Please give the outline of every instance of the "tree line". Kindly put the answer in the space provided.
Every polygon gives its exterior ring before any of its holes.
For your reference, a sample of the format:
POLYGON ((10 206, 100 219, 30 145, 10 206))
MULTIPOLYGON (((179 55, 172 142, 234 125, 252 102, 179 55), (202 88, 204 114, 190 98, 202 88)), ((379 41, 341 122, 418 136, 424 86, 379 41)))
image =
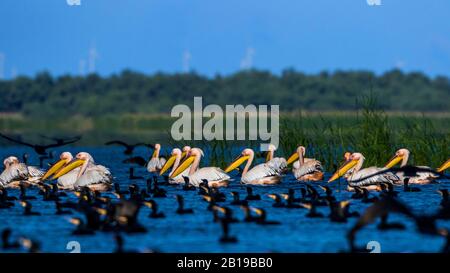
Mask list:
POLYGON ((346 71, 324 72, 316 74, 306 74, 288 68, 278 75, 266 71, 254 70, 241 71, 227 76, 217 75, 213 77, 207 77, 195 73, 175 74, 157 73, 149 75, 128 70, 107 77, 91 74, 83 77, 66 75, 54 77, 47 72, 38 73, 35 77, 20 76, 12 80, 0 81, 0 113, 19 113, 31 118, 50 117, 63 117, 75 115, 93 117, 110 114, 137 113, 169 113, 173 106, 180 103, 192 106, 194 96, 203 96, 203 104, 217 104, 223 106, 227 104, 278 104, 282 112, 301 110, 319 111, 328 110, 354 110, 358 108, 357 98, 368 93, 375 95, 378 99, 378 104, 382 109, 395 111, 448 112, 450 108, 450 79, 443 76, 431 77, 419 72, 405 73, 396 69, 378 75, 369 71, 346 71))

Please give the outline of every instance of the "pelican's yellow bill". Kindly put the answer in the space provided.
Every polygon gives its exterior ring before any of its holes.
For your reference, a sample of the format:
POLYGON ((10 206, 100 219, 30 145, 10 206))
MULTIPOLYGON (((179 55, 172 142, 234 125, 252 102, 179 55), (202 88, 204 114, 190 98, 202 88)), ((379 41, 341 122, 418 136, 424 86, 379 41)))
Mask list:
POLYGON ((162 169, 161 169, 159 174, 161 175, 165 173, 171 166, 173 166, 174 163, 176 159, 176 155, 172 155, 166 162, 163 166, 162 169))
POLYGON ((170 179, 171 178, 178 176, 180 174, 192 164, 195 158, 195 156, 191 156, 187 158, 175 169, 175 171, 170 175, 170 179))
POLYGON ((224 170, 226 173, 230 172, 238 167, 244 162, 249 159, 250 156, 240 156, 235 160, 224 170))
POLYGON ((78 159, 74 160, 68 164, 63 168, 56 173, 52 178, 52 179, 56 179, 67 173, 76 168, 84 164, 85 162, 86 161, 81 159, 78 159))
POLYGON ((437 172, 442 172, 446 170, 446 169, 450 167, 450 159, 447 160, 447 161, 440 166, 437 170, 437 172))
POLYGON ((289 165, 296 161, 299 157, 298 153, 296 152, 294 153, 289 157, 287 161, 287 165, 289 165))
POLYGON ((328 183, 329 183, 341 177, 349 170, 356 165, 358 161, 356 160, 353 160, 346 162, 342 167, 337 170, 329 180, 328 183))
POLYGON ((397 155, 393 157, 392 157, 389 162, 385 165, 385 168, 391 168, 400 162, 403 158, 401 156, 397 156, 397 155))
POLYGON ((62 159, 60 160, 51 166, 51 168, 47 170, 47 171, 41 179, 43 181, 47 179, 49 177, 56 172, 66 164, 66 160, 64 159, 62 159))

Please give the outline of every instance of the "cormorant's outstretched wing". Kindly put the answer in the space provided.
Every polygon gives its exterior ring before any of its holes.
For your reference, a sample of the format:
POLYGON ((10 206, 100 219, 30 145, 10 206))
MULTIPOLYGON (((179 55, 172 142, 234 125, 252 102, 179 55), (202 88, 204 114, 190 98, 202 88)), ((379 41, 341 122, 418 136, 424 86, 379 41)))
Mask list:
POLYGON ((43 138, 47 139, 52 140, 58 143, 64 143, 65 141, 80 140, 82 136, 81 135, 72 137, 70 138, 65 138, 53 137, 40 134, 38 135, 42 138, 43 138))
POLYGON ((114 141, 109 141, 104 144, 107 145, 119 145, 123 146, 127 148, 130 148, 130 145, 122 141, 118 140, 112 140, 114 141))
POLYGON ((10 141, 20 144, 34 148, 35 148, 36 145, 35 145, 28 143, 24 142, 21 140, 15 139, 0 133, 0 137, 4 138, 10 141))
POLYGON ((369 175, 362 177, 358 179, 352 180, 353 183, 361 182, 362 181, 375 176, 386 173, 391 172, 395 173, 399 172, 403 172, 406 176, 416 176, 417 172, 429 172, 434 174, 438 176, 439 177, 444 177, 449 178, 449 177, 430 168, 426 168, 414 166, 407 165, 407 166, 391 168, 385 168, 379 171, 369 175))
POLYGON ((60 141, 56 143, 47 145, 41 145, 46 148, 51 148, 63 146, 74 143, 80 140, 81 138, 80 136, 79 138, 75 138, 70 140, 66 140, 60 141))
POLYGON ((132 163, 137 164, 141 166, 146 166, 147 162, 145 159, 140 156, 135 156, 137 157, 133 157, 123 160, 123 163, 132 163))

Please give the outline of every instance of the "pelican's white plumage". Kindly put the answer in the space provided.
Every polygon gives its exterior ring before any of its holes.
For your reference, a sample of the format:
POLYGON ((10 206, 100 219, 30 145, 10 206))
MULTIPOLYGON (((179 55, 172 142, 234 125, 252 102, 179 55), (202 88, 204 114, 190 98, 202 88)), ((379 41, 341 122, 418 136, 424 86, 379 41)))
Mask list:
POLYGON ((388 168, 370 167, 362 169, 363 164, 365 159, 361 153, 353 153, 348 161, 342 166, 336 172, 330 179, 329 182, 333 181, 338 178, 347 174, 347 180, 350 187, 356 187, 354 186, 363 187, 370 186, 382 183, 395 183, 399 181, 399 177, 392 172, 386 171, 388 168), (351 169, 353 169, 350 175, 346 172, 351 169))
MULTIPOLYGON (((409 177, 409 184, 427 184, 432 182, 439 177, 436 174, 432 172, 432 168, 425 166, 415 166, 422 169, 429 169, 429 172, 425 171, 417 172, 415 176, 405 176, 405 172, 396 172, 396 174, 400 179, 400 181, 404 181, 404 178, 409 177)), ((385 167, 390 168, 394 166, 401 161, 401 168, 407 165, 409 159, 410 153, 409 149, 402 148, 397 151, 391 160, 387 163, 385 167)))
POLYGON ((5 168, 3 172, 0 175, 0 185, 5 186, 13 182, 25 181, 28 182, 36 182, 41 178, 44 173, 43 171, 36 167, 31 166, 27 166, 26 164, 19 162, 18 158, 14 156, 10 156, 5 159, 3 163, 5 168))
MULTIPOLYGON (((229 172, 239 167, 243 162, 247 161, 241 175, 241 183, 244 184, 260 185, 273 184, 278 184, 281 180, 281 175, 279 165, 274 164, 274 162, 268 162, 259 164, 250 169, 252 163, 254 158, 254 151, 248 148, 243 150, 240 156, 236 159, 226 168, 225 172, 229 172)), ((284 163, 281 160, 280 163, 284 163)))
POLYGON ((299 146, 294 154, 290 156, 287 163, 293 162, 293 167, 292 171, 295 178, 300 181, 319 181, 323 179, 323 170, 321 162, 315 159, 311 158, 305 158, 306 150, 305 146, 299 146), (294 161, 297 157, 299 159, 294 162, 294 161))
POLYGON ((249 170, 241 176, 241 183, 246 184, 256 184, 254 185, 263 184, 269 184, 278 183, 281 179, 279 171, 271 166, 271 165, 266 163, 262 163, 255 166, 249 170))
POLYGON ((147 164, 147 170, 152 173, 153 172, 159 172, 162 168, 166 162, 166 159, 163 157, 159 157, 161 146, 160 144, 155 144, 155 149, 151 158, 147 164))
MULTIPOLYGON (((64 171, 64 169, 68 168, 66 173, 58 177, 58 186, 63 189, 74 190, 80 187, 88 186, 89 187, 96 190, 105 190, 109 189, 112 183, 112 176, 108 168, 104 166, 96 164, 92 156, 85 152, 81 152, 76 155, 76 160, 82 160, 83 164, 80 166, 73 168, 69 168, 70 164, 66 164, 66 166, 60 169, 56 176, 57 176, 59 172, 64 171)), ((71 154, 66 152, 61 155, 61 160, 65 159, 68 161, 72 156, 71 154)))
POLYGON ((230 178, 224 171, 219 168, 215 167, 207 167, 199 168, 200 161, 202 156, 204 155, 202 150, 198 148, 192 148, 189 153, 188 158, 186 158, 186 162, 191 162, 188 164, 182 164, 175 170, 171 173, 171 178, 178 176, 178 173, 185 171, 186 168, 191 167, 187 177, 189 178, 189 183, 197 187, 204 181, 202 180, 207 180, 210 186, 227 186, 230 178))
POLYGON ((274 157, 274 152, 275 154, 276 149, 275 145, 271 144, 269 144, 267 154, 266 160, 266 164, 271 168, 275 170, 280 174, 285 173, 287 170, 287 162, 285 158, 279 157, 274 157))

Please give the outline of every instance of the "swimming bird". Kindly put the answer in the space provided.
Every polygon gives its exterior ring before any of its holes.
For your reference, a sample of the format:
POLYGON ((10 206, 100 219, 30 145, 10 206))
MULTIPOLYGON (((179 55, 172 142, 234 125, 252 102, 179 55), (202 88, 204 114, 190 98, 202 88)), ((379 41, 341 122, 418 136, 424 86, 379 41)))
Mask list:
POLYGON ((285 204, 284 204, 280 195, 278 194, 268 194, 267 196, 274 200, 274 204, 273 202, 272 207, 278 208, 280 207, 284 207, 287 205, 285 204))
POLYGON ((147 168, 148 172, 153 173, 159 173, 162 168, 166 162, 166 160, 164 157, 160 157, 160 155, 161 145, 157 143, 157 144, 154 145, 154 151, 147 165, 147 168))
POLYGON ((248 148, 243 150, 241 154, 225 169, 225 173, 230 172, 242 165, 246 160, 247 162, 242 172, 241 177, 241 183, 243 184, 262 185, 277 184, 281 182, 281 174, 274 168, 270 164, 264 163, 259 164, 250 169, 254 158, 254 151, 248 148))
POLYGON ((71 218, 69 222, 76 226, 75 230, 72 231, 72 235, 91 235, 95 234, 95 231, 87 226, 81 218, 71 218))
POLYGON ((117 145, 122 146, 125 148, 124 153, 126 155, 132 155, 135 148, 139 146, 152 147, 153 149, 153 145, 144 143, 129 144, 119 140, 112 140, 114 141, 109 141, 104 144, 107 145, 117 145))
POLYGON ((38 199, 34 196, 28 196, 26 193, 26 189, 24 184, 22 183, 19 184, 20 192, 19 199, 23 201, 28 200, 35 200, 38 199))
POLYGON ((287 161, 287 165, 293 164, 293 173, 296 179, 300 181, 319 181, 323 180, 324 175, 322 166, 320 161, 312 158, 304 158, 307 149, 303 146, 299 146, 294 154, 289 157, 287 161))
POLYGON ((327 186, 320 186, 319 184, 319 187, 323 190, 324 190, 326 195, 324 199, 325 199, 330 202, 336 201, 336 197, 334 196, 333 195, 333 191, 327 186))
POLYGON ((347 171, 354 167, 353 172, 348 176, 347 180, 350 187, 358 186, 359 187, 366 187, 375 186, 381 183, 395 183, 399 181, 399 177, 393 173, 388 171, 382 172, 380 171, 387 170, 386 168, 370 167, 362 169, 363 164, 365 159, 361 153, 353 153, 348 161, 335 172, 328 182, 329 183, 346 174, 347 171))
POLYGON ((274 157, 274 153, 276 149, 276 146, 272 144, 268 144, 268 149, 266 157, 266 164, 273 168, 274 169, 279 173, 282 174, 286 172, 287 170, 287 162, 285 158, 279 157, 274 157))
POLYGON ((369 197, 369 192, 366 188, 362 188, 363 196, 361 200, 361 202, 366 203, 372 203, 376 201, 378 201, 378 197, 374 196, 375 197, 369 197))
POLYGON ((12 241, 11 243, 10 239, 12 231, 10 228, 6 228, 2 230, 2 234, 1 237, 2 243, 1 248, 5 250, 10 249, 16 249, 20 247, 20 246, 19 242, 15 241, 12 241))
POLYGON ((237 243, 238 240, 237 237, 229 235, 229 231, 230 221, 229 221, 225 218, 221 218, 220 221, 223 233, 219 240, 220 243, 237 243))
MULTIPOLYGON (((192 191, 196 190, 196 187, 191 184, 190 181, 189 177, 187 176, 183 176, 184 182, 182 189, 185 191, 192 191)), ((203 183, 202 181, 201 185, 203 183)), ((199 187, 200 189, 200 186, 199 187)))
POLYGON ((265 210, 261 208, 253 208, 252 206, 251 210, 255 212, 258 216, 259 217, 255 217, 255 223, 259 224, 260 225, 277 225, 282 224, 278 221, 270 221, 265 218, 267 218, 267 214, 265 210))
POLYGON ((20 201, 21 205, 24 207, 24 211, 23 215, 28 216, 40 216, 41 214, 40 212, 36 212, 32 211, 32 204, 30 202, 26 201, 20 201))
POLYGON ((409 179, 409 177, 405 177, 403 180, 404 184, 404 192, 420 192, 421 190, 420 188, 414 187, 409 186, 410 177, 409 179))
POLYGON ((4 166, 4 170, 0 175, 0 186, 6 187, 17 188, 21 182, 25 182, 29 184, 34 184, 38 182, 42 176, 43 176, 44 172, 38 168, 32 166, 28 166, 25 164, 20 162, 18 158, 14 156, 10 156, 5 158, 3 162, 4 166))
POLYGON ((248 201, 257 200, 261 200, 261 196, 258 194, 253 194, 253 188, 251 186, 247 186, 246 188, 247 194, 246 198, 244 199, 248 201))
POLYGON ((55 206, 56 210, 55 214, 58 215, 67 215, 72 214, 72 211, 68 210, 63 210, 61 203, 59 201, 55 201, 55 206))
POLYGON ((168 182, 172 184, 180 184, 184 183, 184 181, 183 177, 187 177, 189 175, 190 169, 191 167, 185 169, 183 172, 176 176, 172 177, 170 177, 172 174, 178 167, 183 158, 185 158, 188 152, 191 150, 189 146, 185 147, 186 152, 182 152, 180 149, 176 148, 172 149, 171 155, 162 167, 159 173, 159 175, 163 175, 171 166, 173 168, 169 174, 169 178, 168 182))
POLYGON ((232 205, 240 205, 238 206, 244 205, 248 205, 248 201, 246 200, 240 200, 239 192, 235 191, 233 191, 229 193, 233 196, 233 201, 229 204, 232 205))
POLYGON ((184 206, 184 200, 183 196, 179 195, 176 195, 176 198, 178 203, 178 207, 176 211, 177 214, 190 214, 194 213, 193 209, 185 209, 184 206))
POLYGON ((208 182, 209 186, 216 186, 218 187, 223 186, 227 186, 230 178, 224 171, 219 168, 215 167, 207 167, 199 168, 200 161, 202 156, 204 156, 203 151, 198 148, 192 148, 189 153, 185 160, 180 164, 176 170, 174 170, 170 176, 170 178, 174 178, 180 174, 185 170, 190 167, 188 178, 189 178, 189 183, 196 187, 198 187, 205 178, 208 182))
POLYGON ((8 198, 6 189, 2 188, 0 188, 0 209, 9 209, 9 208, 14 206, 14 203, 9 200, 8 198))
POLYGON ((158 205, 155 200, 150 200, 143 203, 152 210, 148 217, 153 218, 165 218, 165 214, 162 212, 158 211, 158 205))
POLYGON ((321 218, 325 216, 321 213, 319 211, 318 213, 315 205, 311 203, 309 204, 301 203, 301 206, 308 209, 308 213, 305 216, 309 218, 321 218))
POLYGON ((251 213, 251 208, 247 205, 242 205, 239 207, 243 210, 244 214, 244 222, 254 222, 256 221, 258 217, 254 217, 251 213))
MULTIPOLYGON (((413 176, 406 175, 403 171, 394 173, 403 181, 407 176, 409 179, 409 184, 428 184, 432 182, 439 177, 433 172, 429 172, 425 171, 416 172, 413 176)), ((410 152, 407 148, 403 148, 398 150, 395 154, 388 162, 385 166, 385 168, 391 168, 401 162, 400 167, 403 167, 407 165, 409 160, 410 152)), ((425 166, 416 166, 419 168, 428 169, 432 171, 432 168, 425 166)))
POLYGON ((47 176, 51 169, 54 173, 52 179, 58 179, 58 186, 63 189, 72 190, 84 187, 87 187, 93 190, 104 191, 109 190, 112 185, 112 176, 109 169, 101 165, 97 165, 91 155, 86 152, 81 152, 76 155, 75 159, 67 163, 68 154, 61 155, 62 159, 53 165, 46 174, 47 176))

